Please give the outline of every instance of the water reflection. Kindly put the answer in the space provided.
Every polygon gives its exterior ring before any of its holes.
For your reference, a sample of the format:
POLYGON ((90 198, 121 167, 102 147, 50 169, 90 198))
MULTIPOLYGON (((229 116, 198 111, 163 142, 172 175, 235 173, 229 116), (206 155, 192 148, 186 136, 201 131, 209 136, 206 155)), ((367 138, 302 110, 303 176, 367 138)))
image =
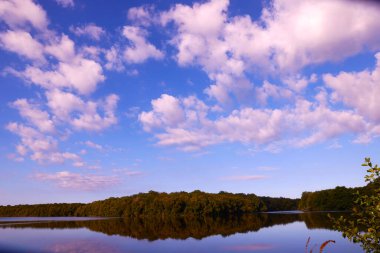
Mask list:
POLYGON ((111 244, 96 240, 90 240, 86 239, 88 240, 81 240, 66 242, 60 242, 56 243, 49 247, 48 251, 54 253, 82 253, 80 252, 103 253, 105 252, 110 253, 120 253, 125 252, 118 249, 112 245, 111 244))
MULTIPOLYGON (((309 230, 319 228, 332 230, 332 224, 326 213, 294 213, 290 214, 274 213, 269 214, 265 213, 247 215, 227 219, 213 218, 178 218, 171 217, 166 219, 162 218, 140 219, 122 219, 118 218, 108 219, 61 221, 44 221, 29 223, 0 223, 0 228, 5 229, 9 228, 20 229, 26 228, 43 229, 71 229, 86 228, 92 231, 99 232, 108 235, 116 235, 125 236, 141 240, 144 239, 151 241, 167 239, 183 239, 192 238, 199 239, 215 235, 229 236, 238 233, 243 233, 259 231, 260 229, 278 225, 284 225, 296 222, 304 222, 309 230)), ((268 247, 267 245, 248 245, 251 249, 268 247)), ((337 216, 342 215, 341 213, 332 213, 337 216)))
POLYGON ((241 245, 230 247, 225 248, 230 251, 259 251, 273 249, 274 247, 274 245, 270 244, 252 244, 248 245, 241 245))

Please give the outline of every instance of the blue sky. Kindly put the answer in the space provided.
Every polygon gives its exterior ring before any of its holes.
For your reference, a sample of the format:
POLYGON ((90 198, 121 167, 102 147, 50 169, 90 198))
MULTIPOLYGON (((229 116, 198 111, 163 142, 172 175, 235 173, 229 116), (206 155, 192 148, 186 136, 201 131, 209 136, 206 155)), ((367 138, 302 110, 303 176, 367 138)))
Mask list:
POLYGON ((263 196, 299 197, 303 191, 314 191, 342 185, 350 187, 363 185, 365 171, 360 165, 364 157, 378 158, 380 127, 380 112, 377 101, 380 96, 380 7, 373 1, 324 0, 264 1, 215 0, 211 1, 128 1, 40 0, 7 0, 0 3, 0 151, 0 197, 0 204, 67 202, 87 202, 114 196, 123 196, 151 190, 171 192, 200 190, 210 192, 222 191, 252 193, 263 196))

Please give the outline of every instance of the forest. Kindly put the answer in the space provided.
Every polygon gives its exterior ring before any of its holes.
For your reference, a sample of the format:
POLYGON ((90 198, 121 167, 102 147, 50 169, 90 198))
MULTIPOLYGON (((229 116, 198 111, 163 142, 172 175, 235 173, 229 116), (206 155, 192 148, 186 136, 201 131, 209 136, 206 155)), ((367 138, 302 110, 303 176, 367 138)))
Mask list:
POLYGON ((298 205, 299 199, 259 197, 254 194, 236 194, 225 192, 220 192, 216 194, 210 193, 206 193, 198 190, 189 193, 185 192, 166 193, 162 193, 151 191, 147 193, 140 193, 135 195, 117 198, 111 198, 86 204, 75 203, 71 204, 50 204, 28 205, 0 206, 0 216, 6 217, 39 216, 87 216, 110 217, 138 218, 153 217, 157 218, 176 217, 186 217, 190 218, 209 217, 222 217, 237 216, 256 212, 290 210, 296 210, 298 205))
POLYGON ((364 187, 348 188, 341 186, 331 189, 312 192, 303 192, 301 199, 280 198, 266 197, 259 197, 254 194, 245 194, 241 193, 235 194, 222 191, 218 193, 207 193, 197 190, 189 193, 185 192, 163 193, 153 191, 117 198, 111 198, 92 202, 87 204, 77 203, 68 204, 64 203, 41 204, 31 205, 0 206, 0 216, 5 217, 23 217, 32 216, 39 217, 44 216, 48 217, 57 216, 79 216, 83 217, 87 216, 110 217, 137 218, 155 217, 155 218, 178 217, 188 217, 192 218, 207 217, 227 217, 258 212, 299 210, 308 211, 340 211, 351 210, 357 195, 372 195, 375 191, 375 187, 373 182, 364 187))
POLYGON ((348 188, 341 186, 335 187, 337 188, 311 192, 303 192, 301 199, 299 202, 298 209, 306 211, 343 211, 352 210, 354 205, 354 201, 358 196, 367 195, 371 196, 371 195, 375 194, 376 184, 374 183, 370 183, 363 187, 348 188))

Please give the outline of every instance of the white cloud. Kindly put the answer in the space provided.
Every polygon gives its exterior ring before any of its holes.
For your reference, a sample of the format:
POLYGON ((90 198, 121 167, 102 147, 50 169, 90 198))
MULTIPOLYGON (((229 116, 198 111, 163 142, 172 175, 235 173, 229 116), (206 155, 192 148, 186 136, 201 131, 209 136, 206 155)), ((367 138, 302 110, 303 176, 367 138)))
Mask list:
POLYGON ((106 97, 105 100, 98 103, 91 102, 87 102, 84 107, 82 113, 77 116, 75 116, 71 119, 71 123, 73 127, 79 130, 96 131, 100 131, 113 125, 117 123, 117 118, 115 114, 117 103, 119 99, 118 95, 113 94, 106 97), (100 109, 103 115, 99 114, 98 109, 100 109))
POLYGON ((31 124, 35 126, 42 132, 49 132, 51 133, 55 131, 54 122, 50 119, 50 115, 45 111, 40 110, 37 106, 30 103, 25 99, 18 99, 12 103, 12 106, 19 110, 20 115, 28 120, 31 124))
POLYGON ((294 76, 284 78, 283 82, 292 90, 296 92, 300 92, 306 89, 308 84, 313 83, 315 83, 318 79, 316 78, 318 78, 316 74, 312 74, 309 78, 307 78, 299 74, 294 76))
POLYGON ((23 27, 28 24, 32 26, 37 29, 42 30, 46 29, 49 22, 47 18, 46 14, 42 7, 31 0, 5 0, 0 2, 0 20, 3 20, 6 24, 12 28, 18 28, 23 27))
POLYGON ((353 55, 367 48, 373 49, 380 47, 380 38, 376 32, 380 26, 376 19, 380 13, 380 9, 373 5, 362 1, 324 0, 320 1, 310 0, 305 1, 299 0, 291 1, 275 0, 271 5, 263 10, 260 20, 254 22, 247 16, 237 16, 233 18, 226 25, 224 37, 234 57, 247 60, 250 64, 257 65, 265 69, 288 72, 297 70, 308 65, 340 60, 353 55))
POLYGON ((103 130, 118 122, 115 112, 119 97, 114 94, 107 96, 104 100, 96 101, 84 101, 79 97, 71 93, 62 91, 55 89, 46 93, 48 101, 48 105, 52 111, 53 114, 60 120, 69 124, 77 130, 98 131, 103 130))
POLYGON ((281 99, 281 98, 288 99, 292 98, 294 96, 293 92, 288 89, 285 88, 277 85, 272 84, 268 81, 264 81, 263 85, 261 87, 257 88, 256 89, 256 97, 259 103, 266 106, 268 98, 281 99))
POLYGON ((28 65, 24 70, 20 71, 10 68, 7 71, 12 74, 23 79, 28 82, 38 85, 46 89, 63 88, 68 88, 77 91, 78 93, 87 95, 93 92, 96 88, 97 84, 105 80, 102 67, 99 63, 94 60, 85 58, 84 56, 75 52, 75 44, 68 36, 64 35, 52 37, 43 45, 34 40, 28 33, 22 32, 17 33, 9 31, 7 34, 0 35, 0 39, 3 38, 7 43, 4 47, 21 55, 34 59, 44 59, 42 53, 52 56, 58 61, 57 65, 50 62, 47 66, 42 67, 34 65, 28 65), (20 42, 26 42, 31 44, 25 46, 20 44, 20 42), (14 44, 9 43, 17 40, 14 44), (23 39, 18 42, 18 38, 23 39), (4 36, 8 34, 10 36, 4 36), (8 39, 14 37, 14 39, 8 39))
POLYGON ((164 54, 153 45, 149 43, 146 39, 147 35, 147 31, 141 28, 134 26, 124 26, 123 31, 123 36, 129 40, 131 45, 126 47, 123 54, 124 56, 124 60, 128 63, 140 63, 144 62, 150 58, 158 60, 163 58, 164 54))
POLYGON ((215 0, 211 1, 208 1, 202 4, 196 3, 191 7, 185 5, 179 4, 175 5, 172 9, 166 12, 162 13, 161 18, 161 22, 166 25, 168 22, 173 21, 179 26, 179 31, 182 33, 186 32, 187 33, 197 35, 202 35, 206 36, 211 35, 217 35, 223 27, 226 17, 226 13, 229 2, 228 0, 215 0), (212 19, 209 17, 213 17, 212 19))
POLYGON ((323 78, 328 87, 330 87, 333 91, 332 97, 337 102, 342 102, 347 106, 356 110, 359 114, 376 123, 380 123, 380 113, 378 101, 380 94, 380 52, 375 55, 377 62, 376 67, 372 70, 365 70, 358 72, 341 72, 336 76, 329 74, 324 75, 323 78))
POLYGON ((304 147, 346 134, 353 134, 360 135, 368 130, 369 126, 363 117, 350 110, 334 110, 316 102, 310 102, 299 97, 294 106, 280 109, 262 109, 244 108, 232 111, 229 115, 218 117, 213 117, 208 106, 194 97, 179 99, 172 97, 166 100, 167 94, 162 97, 152 101, 153 109, 148 112, 141 112, 139 119, 145 130, 153 132, 158 140, 159 145, 180 147, 178 148, 189 151, 215 144, 237 142, 258 145, 272 145, 276 143, 296 147, 304 147), (174 113, 165 109, 168 104, 171 110, 176 107, 174 113), (173 101, 167 104, 162 101, 173 101), (183 115, 178 117, 175 115, 183 115))
POLYGON ((250 96, 252 92, 252 85, 244 75, 243 72, 245 68, 244 61, 236 58, 228 56, 230 50, 223 38, 223 33, 227 20, 228 1, 209 1, 202 4, 196 3, 191 7, 182 4, 178 4, 169 11, 162 13, 161 18, 162 24, 166 25, 170 22, 174 22, 177 27, 177 32, 171 42, 178 50, 176 57, 178 63, 183 66, 190 65, 200 65, 214 83, 205 89, 205 93, 214 98, 219 102, 223 104, 229 104, 231 101, 229 97, 231 92, 238 97, 250 96))
POLYGON ((85 144, 85 145, 91 148, 97 149, 98 150, 102 150, 104 149, 102 145, 95 143, 91 141, 87 141, 83 143, 85 144))
POLYGON ((74 0, 55 0, 58 4, 65 8, 72 7, 74 7, 75 3, 74 4, 74 0))
POLYGON ((104 36, 106 32, 105 31, 103 28, 96 25, 92 23, 90 23, 79 27, 75 27, 71 26, 70 29, 71 32, 78 36, 86 36, 95 40, 100 40, 102 36, 104 36))
POLYGON ((55 164, 61 164, 68 160, 72 161, 74 166, 77 167, 78 163, 82 162, 81 161, 81 158, 76 154, 68 152, 36 152, 31 156, 32 160, 34 160, 38 161, 42 163, 47 162, 55 164))
POLYGON ((152 103, 153 111, 149 112, 142 112, 139 117, 140 121, 144 123, 144 129, 149 130, 155 127, 158 127, 163 125, 167 126, 171 126, 176 125, 184 120, 184 113, 181 107, 178 99, 172 96, 166 94, 162 94, 161 97, 151 102, 152 103))
POLYGON ((50 109, 51 115, 45 111, 41 110, 38 105, 30 103, 27 99, 19 99, 12 103, 12 106, 19 110, 20 115, 28 121, 32 127, 14 122, 9 123, 6 128, 13 133, 20 137, 20 142, 16 147, 17 153, 22 157, 28 156, 33 160, 43 164, 58 163, 63 163, 68 160, 76 167, 84 167, 86 164, 79 155, 69 152, 61 152, 59 149, 59 142, 55 136, 60 132, 65 132, 74 130, 99 131, 117 123, 117 119, 115 115, 116 105, 118 98, 116 95, 110 95, 103 100, 95 101, 83 101, 81 98, 70 93, 57 90, 53 90, 46 93, 48 109, 50 109))
POLYGON ((105 68, 108 70, 114 70, 119 72, 124 70, 125 69, 123 63, 120 50, 115 45, 108 50, 106 50, 105 55, 106 61, 105 68))
POLYGON ((83 108, 84 104, 83 100, 79 97, 73 94, 68 92, 64 92, 57 89, 56 89, 46 92, 46 96, 48 101, 47 105, 52 111, 52 112, 58 119, 63 120, 70 118, 71 113, 79 108, 83 108))
POLYGON ((27 32, 19 30, 15 31, 9 30, 0 34, 0 46, 4 49, 22 56, 34 61, 45 62, 44 53, 44 49, 42 44, 36 40, 27 32))
POLYGON ((66 35, 63 34, 63 35, 59 37, 55 37, 51 38, 51 40, 45 47, 45 52, 53 56, 58 60, 64 62, 71 62, 74 58, 75 60, 75 45, 73 41, 66 35))
POLYGON ((76 154, 68 152, 60 152, 58 148, 58 141, 52 137, 40 132, 33 128, 14 122, 10 122, 6 127, 6 129, 12 132, 20 137, 20 143, 16 147, 18 154, 22 157, 29 155, 30 159, 37 162, 41 164, 63 163, 67 160, 72 161, 73 163, 81 161, 81 158, 76 154))
POLYGON ((102 52, 103 54, 104 50, 98 47, 94 46, 82 46, 80 49, 80 54, 84 56, 86 58, 91 59, 97 62, 101 62, 100 57, 100 56, 102 52))
POLYGON ((34 129, 15 122, 11 122, 5 127, 10 131, 20 136, 21 140, 21 146, 18 146, 17 150, 18 150, 20 154, 24 155, 28 151, 36 152, 34 153, 45 151, 53 151, 57 149, 57 143, 54 139, 49 136, 44 135, 34 129))
MULTIPOLYGON (((0 2, 0 22, 6 29, 0 33, 0 48, 18 54, 24 60, 32 60, 19 71, 9 66, 5 68, 5 73, 11 73, 27 82, 40 86, 45 93, 46 97, 39 97, 33 100, 18 99, 10 105, 17 109, 24 122, 11 122, 5 127, 10 131, 20 137, 20 141, 16 145, 16 151, 20 159, 27 157, 42 164, 70 162, 74 167, 83 167, 87 165, 78 154, 60 150, 59 144, 67 139, 73 130, 82 131, 100 131, 117 123, 116 108, 119 97, 113 94, 95 101, 80 96, 84 95, 88 96, 96 90, 98 84, 105 80, 102 67, 99 62, 102 49, 92 46, 85 46, 79 47, 66 35, 47 28, 49 22, 44 11, 41 6, 29 0, 6 0, 0 2)), ((106 32, 92 23, 82 27, 73 28, 75 33, 89 36, 97 40, 106 32)), ((56 1, 64 7, 74 6, 74 1, 56 1)))
POLYGON ((59 187, 67 189, 80 190, 87 191, 100 190, 109 187, 113 186, 119 183, 121 181, 117 177, 113 176, 108 176, 89 174, 84 174, 74 173, 67 171, 62 171, 54 173, 35 173, 34 178, 41 181, 51 181, 56 183, 59 187))
POLYGON ((211 0, 204 3, 196 3, 191 6, 180 4, 175 5, 171 10, 161 13, 161 21, 164 26, 173 21, 176 28, 174 36, 170 42, 177 48, 176 58, 179 65, 183 66, 192 65, 199 65, 208 75, 212 83, 204 92, 222 104, 227 104, 231 102, 230 97, 232 95, 238 98, 246 93, 251 94, 253 84, 249 83, 246 73, 261 71, 264 76, 269 73, 275 73, 285 76, 285 82, 293 91, 300 92, 311 82, 315 82, 315 75, 307 79, 301 76, 290 77, 305 66, 341 60, 365 50, 380 48, 380 37, 377 32, 380 28, 380 24, 377 20, 380 13, 380 8, 373 5, 368 1, 320 0, 295 1, 275 0, 262 11, 262 16, 257 20, 253 20, 248 16, 241 16, 227 17, 228 1, 211 0))
POLYGON ((128 19, 134 23, 135 25, 144 26, 148 26, 157 21, 154 13, 154 7, 150 5, 145 5, 143 6, 137 7, 133 7, 129 9, 127 15, 128 19))
POLYGON ((51 70, 43 70, 40 68, 33 66, 29 66, 23 71, 17 73, 27 81, 41 86, 46 89, 63 88, 68 88, 70 89, 86 95, 92 93, 96 88, 97 84, 105 80, 105 76, 103 75, 102 68, 96 61, 78 57, 69 63, 63 62, 59 62, 58 65, 51 70))

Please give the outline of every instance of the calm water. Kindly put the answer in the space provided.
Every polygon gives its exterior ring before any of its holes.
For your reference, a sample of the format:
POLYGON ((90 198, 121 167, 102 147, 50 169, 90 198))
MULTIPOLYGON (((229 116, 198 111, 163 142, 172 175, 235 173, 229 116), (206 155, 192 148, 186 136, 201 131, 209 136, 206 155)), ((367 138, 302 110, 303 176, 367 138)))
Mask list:
POLYGON ((305 252, 305 245, 309 235, 311 239, 311 246, 318 245, 313 252, 319 252, 319 245, 327 240, 335 240, 336 244, 330 244, 326 247, 324 252, 363 252, 359 245, 353 244, 343 238, 340 233, 332 230, 331 225, 325 213, 271 213, 244 216, 238 219, 221 220, 207 219, 194 219, 190 220, 178 219, 144 219, 129 220, 121 219, 55 218, 0 218, 0 252, 29 252, 62 252, 79 253, 90 252, 94 253, 101 252, 113 253, 124 252, 161 252, 165 253, 176 252, 200 253, 205 252, 264 252, 268 253, 275 252, 290 253, 305 252))

